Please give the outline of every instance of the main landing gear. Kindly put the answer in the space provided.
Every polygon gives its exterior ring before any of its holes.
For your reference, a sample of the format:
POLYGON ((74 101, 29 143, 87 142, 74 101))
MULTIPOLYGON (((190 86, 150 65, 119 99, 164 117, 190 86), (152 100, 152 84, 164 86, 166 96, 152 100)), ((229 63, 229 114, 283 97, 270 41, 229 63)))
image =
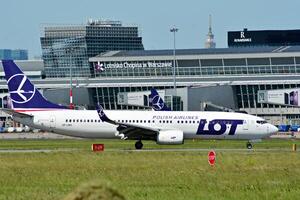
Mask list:
POLYGON ((253 145, 249 142, 248 141, 246 145, 247 149, 252 149, 253 147, 253 145))
POLYGON ((143 144, 141 140, 137 141, 135 144, 135 148, 138 149, 142 149, 143 148, 143 144))

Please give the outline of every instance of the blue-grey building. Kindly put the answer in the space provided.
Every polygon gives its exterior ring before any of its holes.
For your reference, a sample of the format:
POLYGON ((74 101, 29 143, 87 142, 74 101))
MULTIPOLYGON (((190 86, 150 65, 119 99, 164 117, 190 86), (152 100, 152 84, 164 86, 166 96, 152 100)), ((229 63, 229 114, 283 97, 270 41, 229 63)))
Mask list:
POLYGON ((4 59, 21 60, 28 60, 28 50, 22 49, 14 49, 16 50, 8 49, 0 49, 0 59, 4 59))
POLYGON ((77 25, 57 25, 51 26, 49 25, 45 27, 43 36, 41 37, 42 55, 44 61, 45 71, 48 77, 70 77, 70 65, 72 68, 72 75, 75 77, 94 77, 94 68, 88 61, 89 58, 106 51, 125 50, 143 50, 142 38, 139 35, 137 26, 125 26, 119 21, 112 21, 90 20, 87 24, 77 25))

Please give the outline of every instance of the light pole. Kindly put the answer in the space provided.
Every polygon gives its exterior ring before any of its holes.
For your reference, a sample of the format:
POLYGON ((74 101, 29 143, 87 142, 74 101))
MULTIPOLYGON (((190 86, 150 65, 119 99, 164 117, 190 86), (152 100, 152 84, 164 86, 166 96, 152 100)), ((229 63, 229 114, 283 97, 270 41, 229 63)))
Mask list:
POLYGON ((70 71, 69 69, 70 73, 70 94, 69 92, 70 98, 70 103, 69 107, 70 109, 74 109, 73 99, 72 84, 72 53, 77 49, 73 47, 70 47, 66 49, 66 51, 69 55, 69 59, 70 57, 69 61, 70 65, 69 63, 70 66, 69 67, 70 71))
POLYGON ((173 50, 173 82, 174 86, 173 84, 174 90, 174 96, 176 96, 176 51, 175 53, 176 49, 176 33, 179 29, 174 26, 174 27, 170 29, 170 32, 174 33, 173 34, 174 43, 173 50))

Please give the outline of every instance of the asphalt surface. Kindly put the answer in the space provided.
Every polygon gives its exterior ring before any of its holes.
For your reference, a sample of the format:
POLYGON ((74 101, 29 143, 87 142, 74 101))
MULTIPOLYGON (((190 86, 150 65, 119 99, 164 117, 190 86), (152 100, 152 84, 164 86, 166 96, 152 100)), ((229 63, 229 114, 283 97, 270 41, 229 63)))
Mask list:
POLYGON ((31 132, 26 133, 22 132, 23 133, 0 133, 0 139, 69 139, 74 138, 75 140, 75 137, 71 137, 57 134, 46 132, 39 132, 35 133, 31 132))
MULTIPOLYGON (((208 152, 212 150, 214 150, 216 153, 221 152, 237 152, 241 153, 242 152, 246 153, 253 152, 290 152, 293 150, 291 149, 271 148, 255 148, 251 149, 243 148, 218 148, 214 149, 200 148, 185 148, 179 149, 181 148, 177 148, 151 149, 146 149, 146 148, 141 150, 131 149, 106 149, 103 151, 108 152, 136 152, 140 153, 147 152, 208 152)), ((0 154, 3 153, 42 153, 61 152, 73 152, 81 150, 79 149, 71 149, 65 148, 67 149, 0 149, 0 154)), ((102 152, 97 152, 100 153, 102 152)))

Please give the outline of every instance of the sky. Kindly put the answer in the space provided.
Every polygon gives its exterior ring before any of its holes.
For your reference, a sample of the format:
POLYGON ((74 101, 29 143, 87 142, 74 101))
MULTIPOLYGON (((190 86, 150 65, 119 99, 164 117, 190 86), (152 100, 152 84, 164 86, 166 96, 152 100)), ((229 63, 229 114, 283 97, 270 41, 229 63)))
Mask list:
POLYGON ((11 49, 28 49, 30 58, 37 56, 41 56, 40 36, 42 35, 42 27, 46 24, 85 24, 90 18, 95 19, 118 20, 122 21, 126 25, 138 25, 145 49, 173 49, 173 36, 169 29, 175 25, 179 30, 176 34, 176 48, 184 49, 191 48, 204 48, 204 44, 208 30, 208 22, 209 14, 212 14, 212 29, 215 36, 215 40, 217 48, 222 48, 227 47, 227 31, 239 31, 245 28, 251 30, 300 29, 300 1, 296 0, 250 0, 246 1, 228 0, 211 0, 207 1, 199 0, 115 0, 36 0, 0 0, 0 49, 6 48, 11 49))

